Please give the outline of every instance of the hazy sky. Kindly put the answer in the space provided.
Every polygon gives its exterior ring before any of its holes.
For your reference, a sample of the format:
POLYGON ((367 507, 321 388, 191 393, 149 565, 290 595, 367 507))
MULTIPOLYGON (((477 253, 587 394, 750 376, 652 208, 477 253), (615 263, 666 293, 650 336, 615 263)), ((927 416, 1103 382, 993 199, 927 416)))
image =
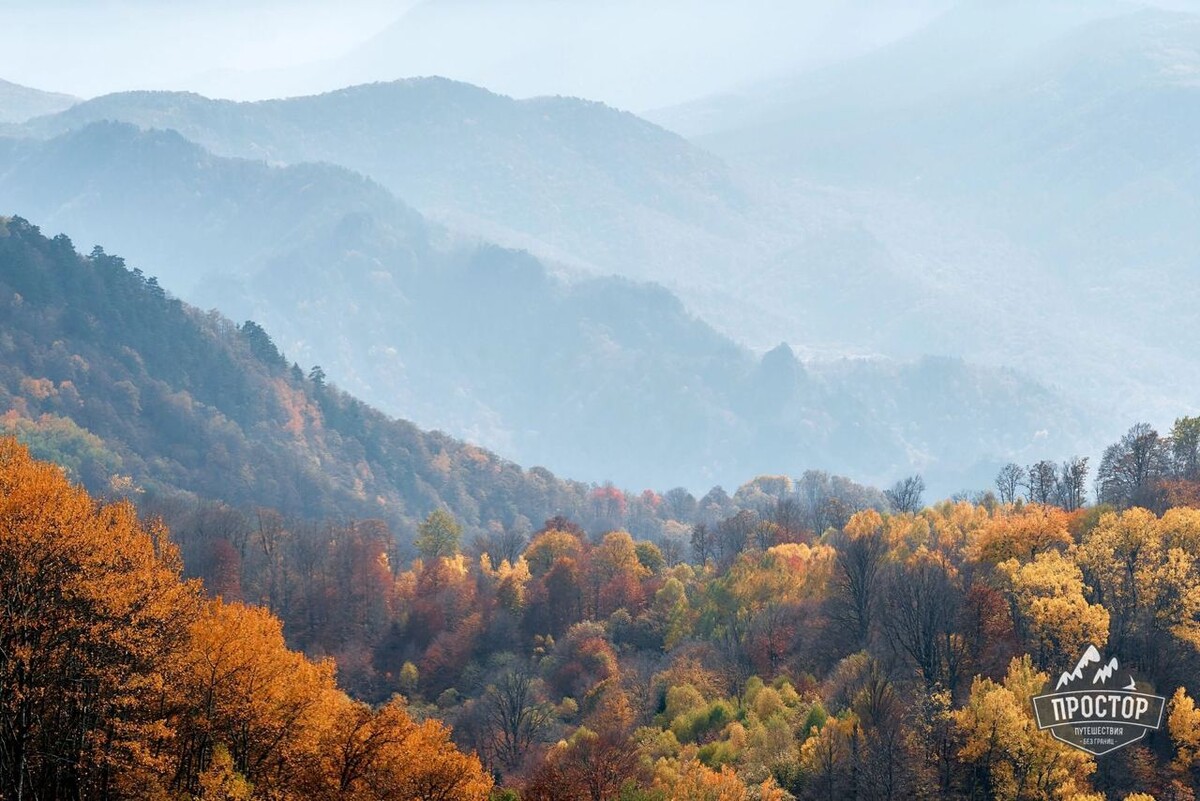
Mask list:
POLYGON ((133 88, 185 88, 196 83, 198 77, 213 69, 252 70, 293 66, 340 55, 401 16, 417 0, 341 0, 337 2, 310 0, 59 0, 0 0, 5 22, 0 27, 0 77, 18 83, 85 96, 133 88))
MULTIPOLYGON (((996 0, 552 0, 175 0, 0 0, 0 79, 87 97, 132 88, 188 89, 214 96, 247 99, 324 91, 353 83, 435 74, 463 80, 518 97, 540 94, 575 94, 639 112, 665 106, 868 50, 906 34, 957 2, 1002 2, 996 0)), ((1200 12, 1200 0, 1153 0, 1156 5, 1200 12)))
POLYGON ((242 99, 326 90, 351 82, 437 74, 468 81, 516 96, 559 93, 583 96, 638 110, 677 102, 784 70, 864 50, 900 35, 950 4, 951 0, 742 0, 736 3, 701 0, 346 0, 334 3, 311 0, 183 0, 179 2, 119 0, 19 2, 0 0, 6 23, 0 27, 0 79, 87 97, 130 88, 177 88, 242 99))

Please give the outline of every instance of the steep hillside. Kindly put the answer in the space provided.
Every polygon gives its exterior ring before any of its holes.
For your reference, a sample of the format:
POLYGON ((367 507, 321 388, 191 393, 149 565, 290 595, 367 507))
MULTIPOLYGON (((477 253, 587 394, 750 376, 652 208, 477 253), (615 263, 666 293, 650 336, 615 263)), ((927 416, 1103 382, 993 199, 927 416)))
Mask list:
POLYGON ((442 503, 475 529, 522 514, 533 520, 578 508, 587 487, 558 481, 546 471, 526 472, 478 448, 389 418, 325 384, 319 375, 306 376, 286 362, 263 330, 250 322, 240 327, 215 314, 204 314, 167 295, 156 282, 101 251, 81 258, 65 236, 48 239, 20 217, 0 220, 0 349, 0 407, 6 409, 2 426, 31 444, 35 454, 66 464, 88 487, 108 493, 145 489, 156 494, 179 491, 240 505, 263 505, 306 517, 367 516, 386 519, 401 532, 442 503))
POLYGON ((920 469, 938 492, 954 492, 967 481, 985 485, 998 462, 1078 449, 1085 416, 1051 392, 1014 374, 974 368, 954 360, 939 362, 945 388, 931 397, 929 375, 918 365, 858 359, 853 367, 800 360, 787 347, 762 361, 690 315, 668 291, 619 279, 559 280, 526 253, 457 241, 387 196, 379 187, 336 168, 301 166, 279 168, 213 157, 169 132, 140 133, 128 126, 99 125, 45 143, 11 142, 0 148, 0 193, 85 242, 100 234, 186 299, 265 324, 293 359, 323 366, 337 383, 384 410, 493 448, 525 464, 541 464, 573 477, 639 487, 735 485, 760 472, 792 473, 819 466, 881 484, 920 469), (931 398, 962 412, 945 418, 931 413, 931 398))

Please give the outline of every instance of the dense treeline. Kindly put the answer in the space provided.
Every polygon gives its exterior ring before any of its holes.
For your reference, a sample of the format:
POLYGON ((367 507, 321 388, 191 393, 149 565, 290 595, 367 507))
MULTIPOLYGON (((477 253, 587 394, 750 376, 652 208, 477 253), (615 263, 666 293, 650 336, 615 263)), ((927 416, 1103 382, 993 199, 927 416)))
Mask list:
MULTIPOLYGON (((412 689, 401 682, 392 658, 399 644, 411 651, 408 609, 393 598, 393 586, 414 556, 427 561, 431 552, 427 544, 428 522, 419 528, 416 542, 398 541, 386 523, 377 519, 308 520, 284 515, 264 507, 244 509, 217 502, 197 502, 178 497, 139 499, 143 518, 164 520, 181 550, 187 575, 202 577, 213 594, 267 606, 284 621, 289 644, 310 654, 335 656, 344 685, 359 697, 377 700, 412 689)), ((813 470, 794 482, 784 477, 762 477, 741 487, 732 497, 717 487, 698 500, 683 488, 630 495, 610 487, 594 488, 576 523, 560 515, 549 526, 577 531, 582 542, 612 531, 626 531, 665 564, 676 565, 695 554, 727 565, 750 544, 797 538, 845 523, 856 510, 888 507, 884 494, 813 470)), ((455 547, 432 551, 441 556, 460 554, 459 572, 486 559, 515 565, 536 534, 528 520, 520 516, 513 525, 494 524, 474 534, 451 515, 439 510, 433 517, 455 547)))
MULTIPOLYGON (((1171 506, 1196 505, 1200 498, 1200 417, 1184 417, 1177 420, 1165 437, 1148 423, 1138 423, 1104 451, 1095 482, 1096 497, 1099 502, 1122 508, 1137 506, 1161 511, 1171 506)), ((1024 468, 1012 462, 1002 468, 995 481, 1000 502, 1012 503, 1023 495, 1030 502, 1055 505, 1070 511, 1081 508, 1088 498, 1089 459, 1074 457, 1059 465, 1049 460, 1043 460, 1024 468)))
POLYGON ((413 720, 401 698, 372 709, 337 690, 332 662, 314 662, 285 647, 279 621, 261 608, 204 599, 198 583, 181 580, 178 553, 162 527, 142 528, 130 503, 98 506, 83 490, 70 485, 58 467, 32 460, 23 445, 0 438, 0 717, 0 797, 12 799, 250 799, 421 799, 425 801, 485 801, 493 784, 476 759, 456 750, 441 722, 413 720))
POLYGON ((733 557, 670 565, 653 546, 617 531, 591 540, 557 521, 536 536, 516 563, 444 557, 422 560, 396 576, 396 602, 405 617, 403 648, 391 658, 419 697, 456 725, 456 737, 525 798, 797 798, 829 799, 926 798, 1082 799, 1119 798, 1140 791, 1175 799, 1192 798, 1197 778, 1197 717, 1192 704, 1200 668, 1200 512, 1090 509, 1073 512, 1035 504, 980 506, 963 501, 890 516, 866 509, 818 537, 758 527, 733 557), (1089 643, 1110 650, 1172 700, 1164 730, 1098 764, 1036 731, 1028 699, 1052 676, 1072 666, 1089 643))
MULTIPOLYGON (((621 493, 596 494, 595 503, 612 505, 611 531, 598 524, 591 534, 564 517, 550 519, 536 532, 500 529, 470 539, 446 512, 432 513, 420 527, 411 564, 397 560, 382 527, 365 521, 308 526, 213 506, 175 510, 174 531, 211 587, 273 605, 295 643, 315 653, 333 654, 347 687, 376 703, 399 691, 424 713, 452 723, 457 743, 475 752, 508 792, 526 799, 677 799, 710 798, 892 799, 915 798, 1096 799, 1152 790, 1160 800, 1193 798, 1200 717, 1190 710, 1200 664, 1200 514, 1159 494, 1160 508, 1063 506, 1029 501, 1027 478, 1011 503, 990 493, 924 507, 918 476, 881 493, 809 477, 798 481, 762 477, 730 497, 714 493, 698 502, 683 490, 636 502, 671 507, 675 519, 637 535, 615 526, 631 516, 621 493), (1108 649, 1172 699, 1169 726, 1136 746, 1095 763, 1035 730, 1027 698, 1076 660, 1088 643, 1108 649), (272 532, 282 547, 276 563, 237 555, 272 532)), ((1200 486, 1174 471, 1160 478, 1182 499, 1200 486)), ((1178 436, 1195 424, 1184 417, 1162 448, 1183 455, 1178 436)), ((1127 436, 1105 460, 1126 452, 1127 436)))

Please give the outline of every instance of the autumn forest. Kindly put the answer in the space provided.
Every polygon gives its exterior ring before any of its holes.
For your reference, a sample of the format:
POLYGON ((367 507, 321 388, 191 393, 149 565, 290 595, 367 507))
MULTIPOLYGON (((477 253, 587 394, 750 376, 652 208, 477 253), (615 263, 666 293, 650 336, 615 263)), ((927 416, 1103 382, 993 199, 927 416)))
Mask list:
POLYGON ((1195 350, 1200 193, 1200 0, 610 1, 546 0, 12 0, 0 21, 0 801, 1200 801, 1200 363, 1195 350))
POLYGON ((7 344, 0 556, 5 605, 0 630, 0 782, 14 798, 661 799, 1008 799, 1193 798, 1200 765, 1200 509, 1200 418, 1180 418, 1165 435, 1140 424, 1106 450, 1094 477, 1085 458, 1006 465, 987 489, 928 505, 919 475, 881 491, 818 472, 756 479, 733 492, 641 491, 566 482, 392 423, 329 386, 318 371, 290 367, 266 332, 251 322, 238 327, 186 307, 100 249, 84 258, 21 219, 9 219, 1 235, 7 344), (1118 653, 1170 702, 1165 727, 1132 747, 1098 760, 1051 739, 1034 725, 1029 699, 1090 644, 1118 653), (264 470, 273 453, 311 454, 327 468, 307 476, 264 470), (417 445, 402 464, 371 446, 401 435, 417 445), (363 497, 364 479, 375 482, 375 514, 363 497), (205 443, 201 460, 180 445, 205 443))

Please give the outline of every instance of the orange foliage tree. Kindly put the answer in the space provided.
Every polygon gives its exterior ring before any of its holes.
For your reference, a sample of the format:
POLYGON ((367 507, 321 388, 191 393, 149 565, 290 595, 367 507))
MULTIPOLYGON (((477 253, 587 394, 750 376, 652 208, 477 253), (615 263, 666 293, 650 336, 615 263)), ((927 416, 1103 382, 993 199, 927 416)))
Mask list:
POLYGON ((441 722, 414 723, 400 701, 375 710, 353 702, 335 686, 332 662, 315 663, 285 646, 280 622, 264 609, 219 600, 203 603, 198 583, 181 581, 179 560, 162 527, 141 525, 128 503, 100 506, 70 484, 59 468, 37 462, 12 439, 0 440, 0 765, 0 798, 154 798, 409 799, 416 801, 486 801, 493 785, 476 757, 458 752, 441 722))

